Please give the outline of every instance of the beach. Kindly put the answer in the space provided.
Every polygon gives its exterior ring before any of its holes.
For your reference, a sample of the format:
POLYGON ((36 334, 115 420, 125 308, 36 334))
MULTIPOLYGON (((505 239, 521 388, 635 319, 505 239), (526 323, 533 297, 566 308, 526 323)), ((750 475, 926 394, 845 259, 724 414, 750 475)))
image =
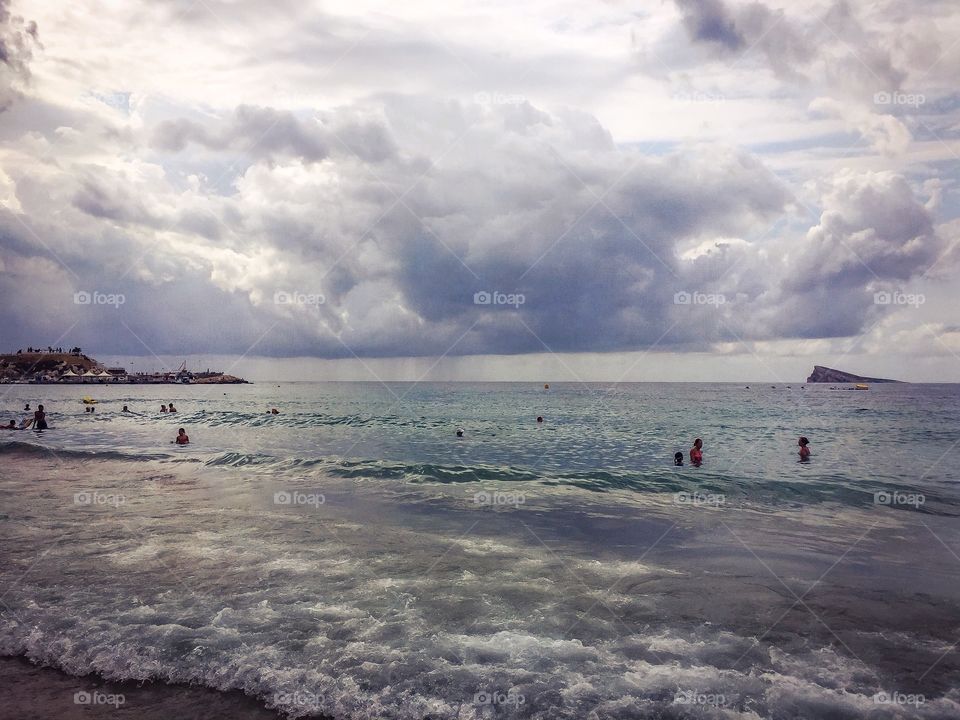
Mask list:
POLYGON ((890 385, 865 392, 725 384, 531 385, 432 383, 273 383, 229 388, 103 388, 93 418, 84 415, 79 388, 17 386, 2 400, 6 415, 43 401, 51 431, 11 433, 0 440, 0 554, 4 570, 0 636, 8 709, 42 701, 111 718, 117 704, 73 701, 74 694, 100 692, 137 716, 259 717, 402 718, 950 718, 960 713, 956 640, 960 622, 960 477, 946 453, 957 440, 959 391, 953 386, 890 385), (688 450, 694 437, 704 438, 704 466, 673 467, 673 452, 688 450), (812 460, 798 463, 796 438, 811 438, 812 460), (178 427, 185 427, 193 440, 186 448, 170 445, 178 427), (172 417, 156 411, 170 400, 181 410, 172 417), (123 404, 142 415, 120 415, 123 404))

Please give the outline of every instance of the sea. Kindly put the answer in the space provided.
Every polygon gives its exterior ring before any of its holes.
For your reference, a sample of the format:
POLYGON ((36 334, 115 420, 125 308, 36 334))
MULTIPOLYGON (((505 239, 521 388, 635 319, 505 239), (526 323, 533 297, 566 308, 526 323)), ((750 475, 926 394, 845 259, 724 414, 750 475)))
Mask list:
POLYGON ((19 420, 43 402, 50 428, 0 433, 0 717, 441 719, 820 718, 960 718, 960 385, 877 384, 862 392, 841 386, 791 384, 365 383, 258 383, 247 385, 0 385, 0 421, 19 420), (703 439, 703 465, 674 466, 674 452, 687 453, 695 437, 703 439), (809 437, 812 456, 801 462, 796 440, 809 437), (191 444, 171 444, 182 426, 191 444), (95 413, 86 412, 82 396, 96 398, 95 413), (177 414, 158 412, 173 401, 177 414))

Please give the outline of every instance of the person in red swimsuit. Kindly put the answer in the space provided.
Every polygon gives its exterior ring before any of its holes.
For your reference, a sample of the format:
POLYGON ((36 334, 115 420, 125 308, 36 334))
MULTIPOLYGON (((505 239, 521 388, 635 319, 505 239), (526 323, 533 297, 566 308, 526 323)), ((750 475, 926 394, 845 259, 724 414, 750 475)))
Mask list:
POLYGON ((185 432, 184 428, 180 428, 178 432, 178 436, 174 442, 179 445, 189 444, 190 441, 189 438, 185 432))
POLYGON ((799 449, 798 453, 801 459, 804 460, 808 459, 811 453, 809 446, 809 440, 805 437, 801 436, 798 441, 799 449))
POLYGON ((689 453, 690 462, 695 466, 700 466, 702 462, 702 439, 696 438, 689 453))

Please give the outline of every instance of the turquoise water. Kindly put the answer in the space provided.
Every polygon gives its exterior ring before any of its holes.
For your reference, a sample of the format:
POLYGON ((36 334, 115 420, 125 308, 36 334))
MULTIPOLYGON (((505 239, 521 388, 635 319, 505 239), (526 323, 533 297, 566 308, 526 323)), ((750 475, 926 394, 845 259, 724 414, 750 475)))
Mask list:
POLYGON ((544 484, 575 484, 588 489, 650 492, 677 489, 687 481, 718 483, 753 500, 829 499, 857 504, 870 488, 922 488, 933 503, 955 504, 960 473, 945 454, 960 437, 960 393, 955 386, 878 385, 866 392, 808 386, 805 390, 722 384, 555 385, 548 392, 537 386, 506 384, 431 384, 290 383, 241 386, 139 386, 88 388, 17 386, 6 396, 3 418, 23 416, 21 401, 44 402, 56 431, 41 437, 12 436, 59 451, 113 452, 133 458, 188 458, 212 465, 254 465, 290 472, 311 465, 350 477, 379 476, 401 481, 469 482, 478 478, 544 484), (706 463, 695 472, 672 470, 672 453, 688 450, 695 436, 704 438, 706 463), (814 455, 810 464, 796 464, 796 438, 809 436, 814 455), (180 426, 186 427, 194 442, 186 452, 168 446, 180 426), (79 397, 93 393, 101 401, 94 416, 85 415, 79 397), (158 413, 159 406, 171 400, 179 407, 175 417, 158 413), (118 412, 124 404, 140 416, 125 416, 118 412), (457 426, 465 429, 464 438, 454 436, 457 426), (279 416, 265 412, 276 406, 279 416))
POLYGON ((355 383, 264 383, 247 386, 3 386, 0 419, 20 418, 25 403, 45 403, 51 430, 0 435, 2 556, 8 588, 0 608, 0 652, 51 665, 74 675, 198 684, 221 690, 241 690, 281 713, 352 718, 957 717, 959 663, 951 648, 960 630, 960 480, 952 452, 960 439, 960 388, 948 385, 875 385, 867 392, 799 385, 668 384, 582 385, 355 383), (673 452, 688 450, 695 436, 704 439, 704 466, 673 468, 673 452), (811 461, 798 462, 796 440, 801 433, 811 440, 811 461), (169 443, 183 426, 193 442, 183 449, 169 443), (97 413, 84 414, 81 395, 98 398, 97 413), (180 410, 174 417, 156 412, 171 399, 180 410))

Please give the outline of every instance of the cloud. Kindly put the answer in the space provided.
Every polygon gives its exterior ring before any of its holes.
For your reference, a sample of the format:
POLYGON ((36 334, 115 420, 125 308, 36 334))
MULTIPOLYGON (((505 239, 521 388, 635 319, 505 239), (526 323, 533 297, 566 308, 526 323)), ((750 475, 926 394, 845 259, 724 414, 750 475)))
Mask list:
POLYGON ((845 125, 854 129, 878 151, 888 156, 901 155, 907 150, 913 138, 910 131, 903 122, 892 115, 872 112, 859 105, 841 102, 831 98, 817 98, 811 102, 809 108, 812 112, 842 119, 845 125))
POLYGON ((683 23, 693 41, 716 43, 725 49, 730 51, 737 50, 743 47, 746 41, 743 35, 738 29, 735 21, 722 0, 676 0, 677 5, 683 13, 683 23))
MULTIPOLYGON (((957 25, 957 13, 946 4, 883 3, 867 12, 863 6, 843 0, 835 0, 825 7, 818 3, 797 3, 776 7, 777 3, 731 0, 675 0, 680 22, 692 44, 705 50, 709 57, 745 72, 761 64, 794 90, 817 85, 822 95, 828 87, 832 96, 869 102, 876 92, 906 89, 922 93, 921 87, 951 89, 950 78, 960 64, 950 49, 957 25)), ((665 47, 661 51, 668 64, 702 64, 702 58, 665 47)))
POLYGON ((8 108, 18 94, 17 88, 30 78, 29 64, 34 48, 39 47, 38 27, 35 21, 25 21, 22 17, 12 14, 10 10, 10 0, 0 0, 0 112, 8 108))
POLYGON ((160 122, 154 133, 153 146, 161 150, 181 152, 192 142, 214 152, 230 149, 242 152, 256 158, 273 157, 296 157, 308 162, 318 162, 333 154, 346 152, 358 155, 363 161, 380 162, 391 157, 395 151, 390 139, 381 123, 374 119, 341 116, 301 119, 290 112, 264 107, 242 105, 235 109, 232 120, 225 126, 212 130, 196 121, 182 118, 160 122))
MULTIPOLYGON (((270 108, 240 107, 224 121, 198 125, 165 120, 154 133, 158 164, 132 163, 113 169, 82 164, 38 181, 37 198, 58 193, 72 199, 72 210, 31 227, 77 276, 64 278, 79 290, 79 278, 105 292, 122 292, 130 299, 115 314, 90 317, 89 308, 64 307, 72 294, 65 291, 49 309, 97 326, 122 318, 134 334, 113 333, 111 352, 135 352, 141 339, 158 355, 197 345, 208 352, 241 353, 263 336, 258 352, 280 355, 310 354, 329 357, 592 351, 616 351, 661 346, 704 350, 721 341, 833 336, 857 332, 872 311, 869 291, 878 280, 903 280, 923 271, 942 248, 929 209, 916 199, 906 179, 893 173, 838 175, 818 190, 822 211, 818 225, 766 242, 755 240, 791 214, 795 196, 755 155, 719 144, 692 144, 658 157, 619 147, 590 115, 568 110, 549 112, 526 103, 491 106, 387 95, 305 120, 270 108), (206 154, 244 158, 224 195, 181 157, 191 142, 202 145, 206 154), (676 292, 724 294, 722 307, 676 304, 676 292), (523 302, 476 304, 475 294, 484 292, 523 297, 523 302), (313 302, 277 302, 277 293, 314 298, 313 302), (161 168, 168 157, 180 163, 173 175, 161 168)), ((45 252, 28 235, 9 224, 17 258, 45 252)))
POLYGON ((957 64, 946 51, 957 23, 947 6, 887 3, 869 13, 845 3, 689 2, 647 8, 641 17, 619 5, 560 13, 552 3, 533 3, 519 16, 506 3, 469 11, 447 5, 422 18, 418 6, 389 17, 340 6, 335 14, 312 14, 293 2, 264 17, 257 3, 124 5, 103 29, 104 47, 94 52, 77 39, 99 25, 96 16, 77 10, 67 23, 41 7, 39 18, 50 51, 28 58, 34 41, 26 23, 18 24, 33 79, 0 128, 0 299, 8 310, 4 335, 37 345, 53 328, 77 323, 74 342, 116 353, 246 352, 338 358, 588 351, 616 353, 648 348, 696 351, 855 336, 895 309, 874 305, 872 292, 947 275, 955 266, 957 196, 948 163, 957 104, 944 91, 957 64), (874 94, 909 88, 922 79, 930 102, 920 108, 875 104, 874 94), (71 293, 81 289, 123 293, 128 301, 117 309, 74 306, 71 293), (151 30, 161 18, 183 43, 175 58, 151 30), (646 50, 651 62, 637 67, 636 48, 646 50))

